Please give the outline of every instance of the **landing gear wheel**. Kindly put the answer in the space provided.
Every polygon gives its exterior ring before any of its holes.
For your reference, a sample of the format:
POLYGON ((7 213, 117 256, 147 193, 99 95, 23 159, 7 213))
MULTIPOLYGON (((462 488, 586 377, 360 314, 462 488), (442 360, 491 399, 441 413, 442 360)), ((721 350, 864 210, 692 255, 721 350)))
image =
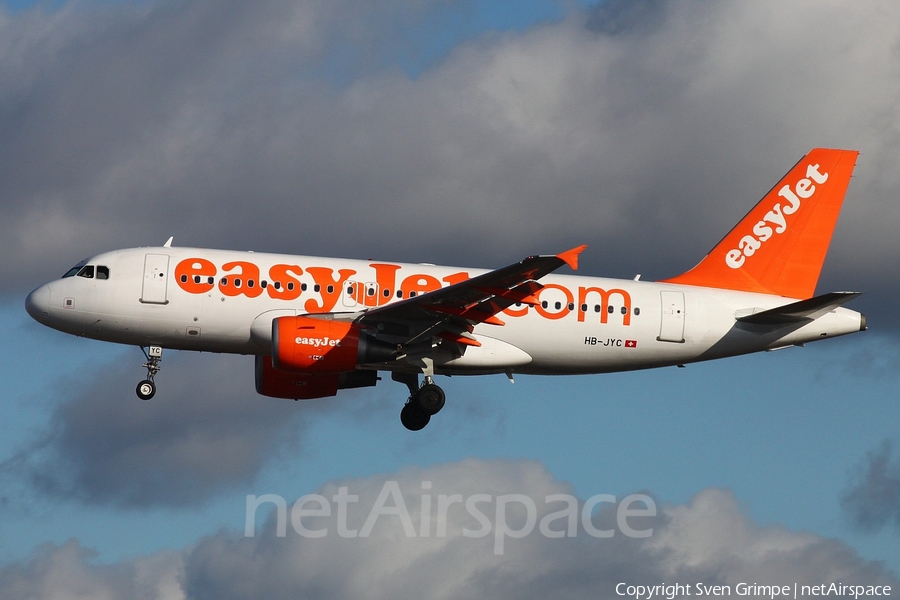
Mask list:
POLYGON ((411 401, 404 406, 400 414, 400 420, 404 427, 411 431, 418 431, 422 429, 429 423, 431 416, 422 410, 416 402, 411 401))
POLYGON ((444 406, 446 397, 443 391, 439 386, 429 383, 425 383, 417 392, 415 396, 415 401, 424 413, 430 416, 437 414, 444 406))
POLYGON ((137 385, 136 392, 137 396, 142 400, 149 400, 156 394, 156 386, 154 382, 155 375, 161 370, 160 363, 162 359, 162 347, 158 346, 150 346, 146 350, 142 345, 141 349, 148 361, 141 366, 147 368, 147 379, 143 380, 137 385))
POLYGON ((155 395, 156 391, 156 386, 154 382, 149 380, 143 380, 137 385, 136 392, 138 396, 141 400, 149 400, 155 395))

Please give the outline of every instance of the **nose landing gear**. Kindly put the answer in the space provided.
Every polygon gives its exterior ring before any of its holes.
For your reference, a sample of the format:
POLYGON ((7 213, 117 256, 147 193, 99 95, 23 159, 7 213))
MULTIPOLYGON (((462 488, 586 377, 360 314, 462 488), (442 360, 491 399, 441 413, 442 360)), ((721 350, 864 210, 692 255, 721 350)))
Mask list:
POLYGON ((148 361, 141 365, 147 369, 147 379, 140 381, 136 388, 136 394, 142 400, 149 400, 156 394, 156 385, 154 381, 155 376, 161 369, 160 363, 162 359, 162 348, 159 346, 149 346, 149 350, 142 346, 141 349, 148 361))

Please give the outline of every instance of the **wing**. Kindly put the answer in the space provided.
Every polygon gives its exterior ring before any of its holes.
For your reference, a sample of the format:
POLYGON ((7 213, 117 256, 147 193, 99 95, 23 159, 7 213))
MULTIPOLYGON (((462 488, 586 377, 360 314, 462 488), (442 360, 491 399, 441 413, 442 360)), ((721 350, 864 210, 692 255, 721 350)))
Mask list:
POLYGON ((472 334, 474 326, 481 323, 502 326, 504 322, 496 315, 515 303, 537 304, 536 294, 543 286, 536 281, 565 264, 576 270, 578 256, 587 246, 583 245, 557 255, 531 256, 519 262, 441 289, 367 311, 355 322, 375 332, 376 337, 395 344, 403 351, 419 344, 431 345, 435 338, 458 344, 458 353, 464 352, 465 346, 481 346, 472 334))

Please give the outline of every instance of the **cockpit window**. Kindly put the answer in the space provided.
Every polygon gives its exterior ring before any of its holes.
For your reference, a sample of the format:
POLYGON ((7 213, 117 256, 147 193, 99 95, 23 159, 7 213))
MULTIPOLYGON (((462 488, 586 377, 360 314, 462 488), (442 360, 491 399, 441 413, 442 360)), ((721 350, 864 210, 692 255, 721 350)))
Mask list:
POLYGON ((95 278, 99 280, 105 280, 109 279, 110 271, 107 266, 86 265, 86 260, 81 262, 72 268, 63 275, 63 278, 77 276, 89 279, 95 278))
POLYGON ((76 275, 86 264, 88 259, 84 259, 77 264, 69 270, 63 275, 63 278, 71 277, 76 275))

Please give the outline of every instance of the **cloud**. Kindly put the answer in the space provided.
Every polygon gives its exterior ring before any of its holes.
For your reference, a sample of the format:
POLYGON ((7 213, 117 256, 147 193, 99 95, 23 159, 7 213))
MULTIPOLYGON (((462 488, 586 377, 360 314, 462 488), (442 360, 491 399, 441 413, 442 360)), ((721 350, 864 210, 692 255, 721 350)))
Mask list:
POLYGON ((842 497, 842 507, 854 526, 866 532, 877 532, 892 522, 900 528, 900 461, 893 460, 893 449, 889 440, 885 440, 875 449, 868 453, 863 464, 854 476, 849 488, 842 497))
MULTIPOLYGON (((143 358, 135 349, 109 363, 91 364, 79 376, 61 379, 48 385, 62 401, 48 403, 49 419, 44 431, 0 465, 4 485, 38 492, 42 497, 99 506, 137 510, 161 507, 176 508, 201 506, 225 494, 251 486, 266 467, 305 458, 309 426, 335 416, 365 428, 388 428, 405 433, 397 417, 407 394, 406 388, 387 379, 374 388, 341 391, 337 397, 297 402, 260 396, 254 390, 254 366, 253 357, 166 351, 157 381, 158 391, 151 401, 139 401, 133 389, 145 373, 138 367, 143 358), (74 398, 67 397, 72 389, 78 390, 74 398)), ((442 424, 453 439, 466 440, 479 428, 502 428, 506 414, 478 396, 457 398, 453 409, 468 416, 442 424)), ((430 444, 427 438, 408 436, 411 448, 430 444)))
POLYGON ((96 553, 79 545, 74 539, 59 546, 49 544, 37 548, 27 564, 8 567, 0 569, 0 587, 4 592, 4 597, 11 599, 40 598, 93 598, 99 600, 126 598, 137 600, 179 600, 185 598, 181 591, 181 557, 175 553, 161 554, 116 565, 98 566, 90 563, 96 553))
MULTIPOLYGON (((337 535, 337 508, 328 517, 303 517, 302 525, 314 530, 329 530, 324 537, 313 539, 296 534, 288 523, 284 537, 277 536, 277 510, 251 538, 241 532, 223 531, 200 539, 189 548, 100 567, 90 564, 90 553, 75 542, 40 548, 29 560, 0 569, 0 583, 13 599, 38 594, 48 598, 63 585, 81 586, 97 597, 101 591, 108 598, 142 597, 234 599, 265 596, 272 599, 316 596, 320 598, 479 597, 529 599, 612 596, 617 583, 652 585, 674 583, 737 585, 742 582, 818 585, 831 582, 862 585, 900 585, 900 581, 877 564, 866 562, 840 542, 775 526, 762 527, 746 516, 731 493, 717 489, 702 490, 686 505, 658 505, 658 517, 638 517, 630 523, 641 529, 653 528, 650 538, 628 538, 616 524, 617 505, 609 504, 592 519, 595 526, 615 530, 612 538, 593 538, 580 527, 575 537, 551 538, 541 534, 538 525, 526 536, 506 539, 503 554, 495 553, 496 507, 501 497, 512 493, 534 500, 537 522, 563 506, 544 502, 548 494, 572 494, 570 486, 553 478, 540 463, 525 461, 465 461, 367 478, 332 482, 317 491, 328 501, 341 492, 360 497, 347 505, 347 528, 361 532, 374 508, 406 507, 416 536, 409 536, 399 514, 380 513, 368 537, 345 538, 337 535), (438 497, 453 494, 468 498, 480 493, 490 498, 478 506, 493 529, 487 537, 467 537, 463 532, 482 528, 474 514, 458 505, 447 511, 446 535, 437 535, 438 497), (430 496, 429 524, 422 526, 423 499, 430 496), (378 502, 385 489, 396 489, 396 494, 378 502)), ((524 504, 509 503, 508 522, 513 529, 524 528, 524 504)), ((565 520, 555 520, 550 529, 565 530, 565 520)))
MULTIPOLYGON (((0 267, 10 290, 27 291, 86 255, 117 247, 158 244, 174 233, 177 244, 491 266, 587 241, 583 272, 646 279, 671 276, 692 266, 805 151, 818 145, 860 148, 863 152, 826 269, 822 287, 885 291, 881 275, 898 259, 893 226, 900 218, 893 191, 899 186, 900 58, 894 46, 900 32, 900 8, 890 1, 869 3, 848 14, 840 1, 783 4, 604 3, 516 34, 489 34, 457 44, 442 61, 412 77, 395 66, 417 54, 415 27, 448 7, 439 2, 391 2, 382 14, 363 2, 262 0, 251 9, 237 2, 83 4, 54 12, 26 11, 0 20, 4 68, 0 76, 0 192, 6 217, 0 228, 15 257, 0 267)), ((894 312, 878 297, 864 301, 879 323, 896 325, 894 312)))
POLYGON ((47 435, 6 463, 5 470, 23 477, 44 494, 96 504, 135 508, 201 504, 221 492, 252 483, 266 463, 284 451, 300 452, 308 420, 333 408, 326 402, 298 403, 259 397, 253 388, 253 361, 247 357, 170 354, 157 381, 160 390, 152 400, 142 403, 132 391, 142 372, 122 368, 120 363, 92 366, 77 397, 54 407, 47 435))

